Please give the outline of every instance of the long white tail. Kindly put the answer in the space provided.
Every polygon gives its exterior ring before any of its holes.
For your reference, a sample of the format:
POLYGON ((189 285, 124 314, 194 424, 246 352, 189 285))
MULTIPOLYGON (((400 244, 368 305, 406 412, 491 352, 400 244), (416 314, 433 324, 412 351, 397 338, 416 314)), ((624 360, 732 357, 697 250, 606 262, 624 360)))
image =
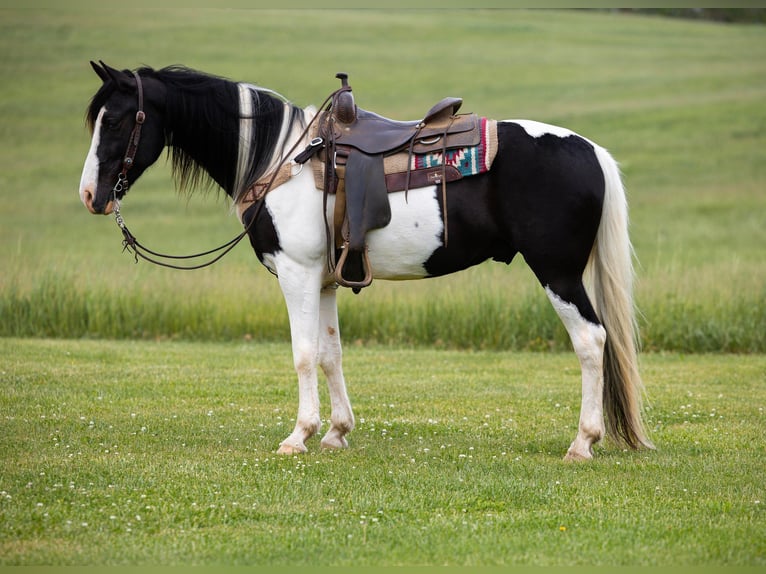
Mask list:
POLYGON ((639 338, 633 294, 634 271, 632 262, 633 252, 628 231, 628 211, 625 192, 617 163, 607 151, 598 146, 594 146, 605 177, 605 195, 601 220, 590 263, 594 301, 597 313, 607 333, 604 355, 604 404, 608 433, 632 448, 654 447, 647 436, 642 419, 643 386, 638 368, 638 358, 639 338))

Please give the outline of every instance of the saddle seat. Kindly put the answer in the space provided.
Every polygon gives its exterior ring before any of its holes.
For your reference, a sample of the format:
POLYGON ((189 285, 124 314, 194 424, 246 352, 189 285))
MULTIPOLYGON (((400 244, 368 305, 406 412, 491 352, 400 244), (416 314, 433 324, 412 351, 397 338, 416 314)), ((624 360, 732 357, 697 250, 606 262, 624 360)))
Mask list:
POLYGON ((363 109, 355 107, 352 121, 342 121, 349 116, 335 109, 332 125, 333 133, 327 135, 334 138, 336 144, 349 146, 371 155, 392 153, 413 144, 413 154, 442 149, 441 138, 447 136, 451 140, 448 147, 457 147, 467 145, 477 145, 477 117, 473 115, 456 115, 462 104, 462 98, 446 97, 432 107, 422 120, 404 121, 397 121, 363 109), (459 134, 463 134, 462 141, 455 141, 459 134))

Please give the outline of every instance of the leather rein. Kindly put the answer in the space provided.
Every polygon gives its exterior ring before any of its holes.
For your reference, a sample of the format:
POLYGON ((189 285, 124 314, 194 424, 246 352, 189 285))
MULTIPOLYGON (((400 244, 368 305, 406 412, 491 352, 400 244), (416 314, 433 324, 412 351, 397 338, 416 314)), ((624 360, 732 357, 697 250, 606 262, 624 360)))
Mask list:
MULTIPOLYGON (((120 211, 120 201, 117 196, 118 193, 126 194, 129 188, 128 172, 133 166, 141 136, 142 127, 146 119, 142 81, 138 73, 133 71, 137 86, 138 106, 134 124, 123 161, 122 169, 112 190, 115 220, 123 235, 123 250, 133 254, 136 264, 139 258, 162 267, 183 270, 195 270, 210 266, 218 261, 228 253, 247 235, 254 224, 263 205, 265 196, 271 189, 283 166, 304 139, 311 126, 320 114, 316 113, 294 145, 281 159, 265 186, 258 184, 259 190, 255 194, 256 211, 241 233, 229 241, 213 249, 189 255, 169 255, 154 251, 141 244, 128 228, 120 211), (218 254, 206 262, 194 265, 181 265, 160 260, 163 259, 176 261, 195 259, 214 254, 218 254)), ((336 95, 334 91, 325 101, 319 109, 323 107, 336 95)))

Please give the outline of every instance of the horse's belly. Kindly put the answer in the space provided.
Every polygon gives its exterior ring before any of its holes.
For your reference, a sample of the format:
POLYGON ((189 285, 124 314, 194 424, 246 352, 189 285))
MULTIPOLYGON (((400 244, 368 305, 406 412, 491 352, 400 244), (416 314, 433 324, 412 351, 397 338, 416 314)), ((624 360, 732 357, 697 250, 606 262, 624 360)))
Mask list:
POLYGON ((375 279, 418 279, 428 276, 424 264, 435 250, 442 246, 443 223, 435 186, 410 190, 405 201, 405 192, 389 194, 392 214, 391 222, 384 228, 368 232, 367 237, 370 260, 375 279))

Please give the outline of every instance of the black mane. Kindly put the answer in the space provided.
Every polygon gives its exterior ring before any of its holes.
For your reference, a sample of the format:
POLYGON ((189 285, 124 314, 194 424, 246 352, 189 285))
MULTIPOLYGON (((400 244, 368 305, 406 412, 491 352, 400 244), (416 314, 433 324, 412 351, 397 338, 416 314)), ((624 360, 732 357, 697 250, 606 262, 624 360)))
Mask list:
MULTIPOLYGON (((141 77, 158 79, 166 87, 165 140, 179 190, 191 191, 217 184, 234 198, 244 190, 235 188, 237 181, 237 161, 240 142, 240 109, 238 84, 228 79, 179 66, 172 66, 157 70, 145 67, 136 70, 141 77)), ((246 174, 239 179, 245 188, 264 175, 279 139, 284 119, 284 102, 271 92, 251 86, 253 131, 250 140, 250 161, 246 174)), ((110 80, 103 84, 90 103, 86 115, 86 120, 92 132, 99 111, 117 88, 110 80)), ((299 117, 300 110, 291 106, 290 123, 299 117)))

